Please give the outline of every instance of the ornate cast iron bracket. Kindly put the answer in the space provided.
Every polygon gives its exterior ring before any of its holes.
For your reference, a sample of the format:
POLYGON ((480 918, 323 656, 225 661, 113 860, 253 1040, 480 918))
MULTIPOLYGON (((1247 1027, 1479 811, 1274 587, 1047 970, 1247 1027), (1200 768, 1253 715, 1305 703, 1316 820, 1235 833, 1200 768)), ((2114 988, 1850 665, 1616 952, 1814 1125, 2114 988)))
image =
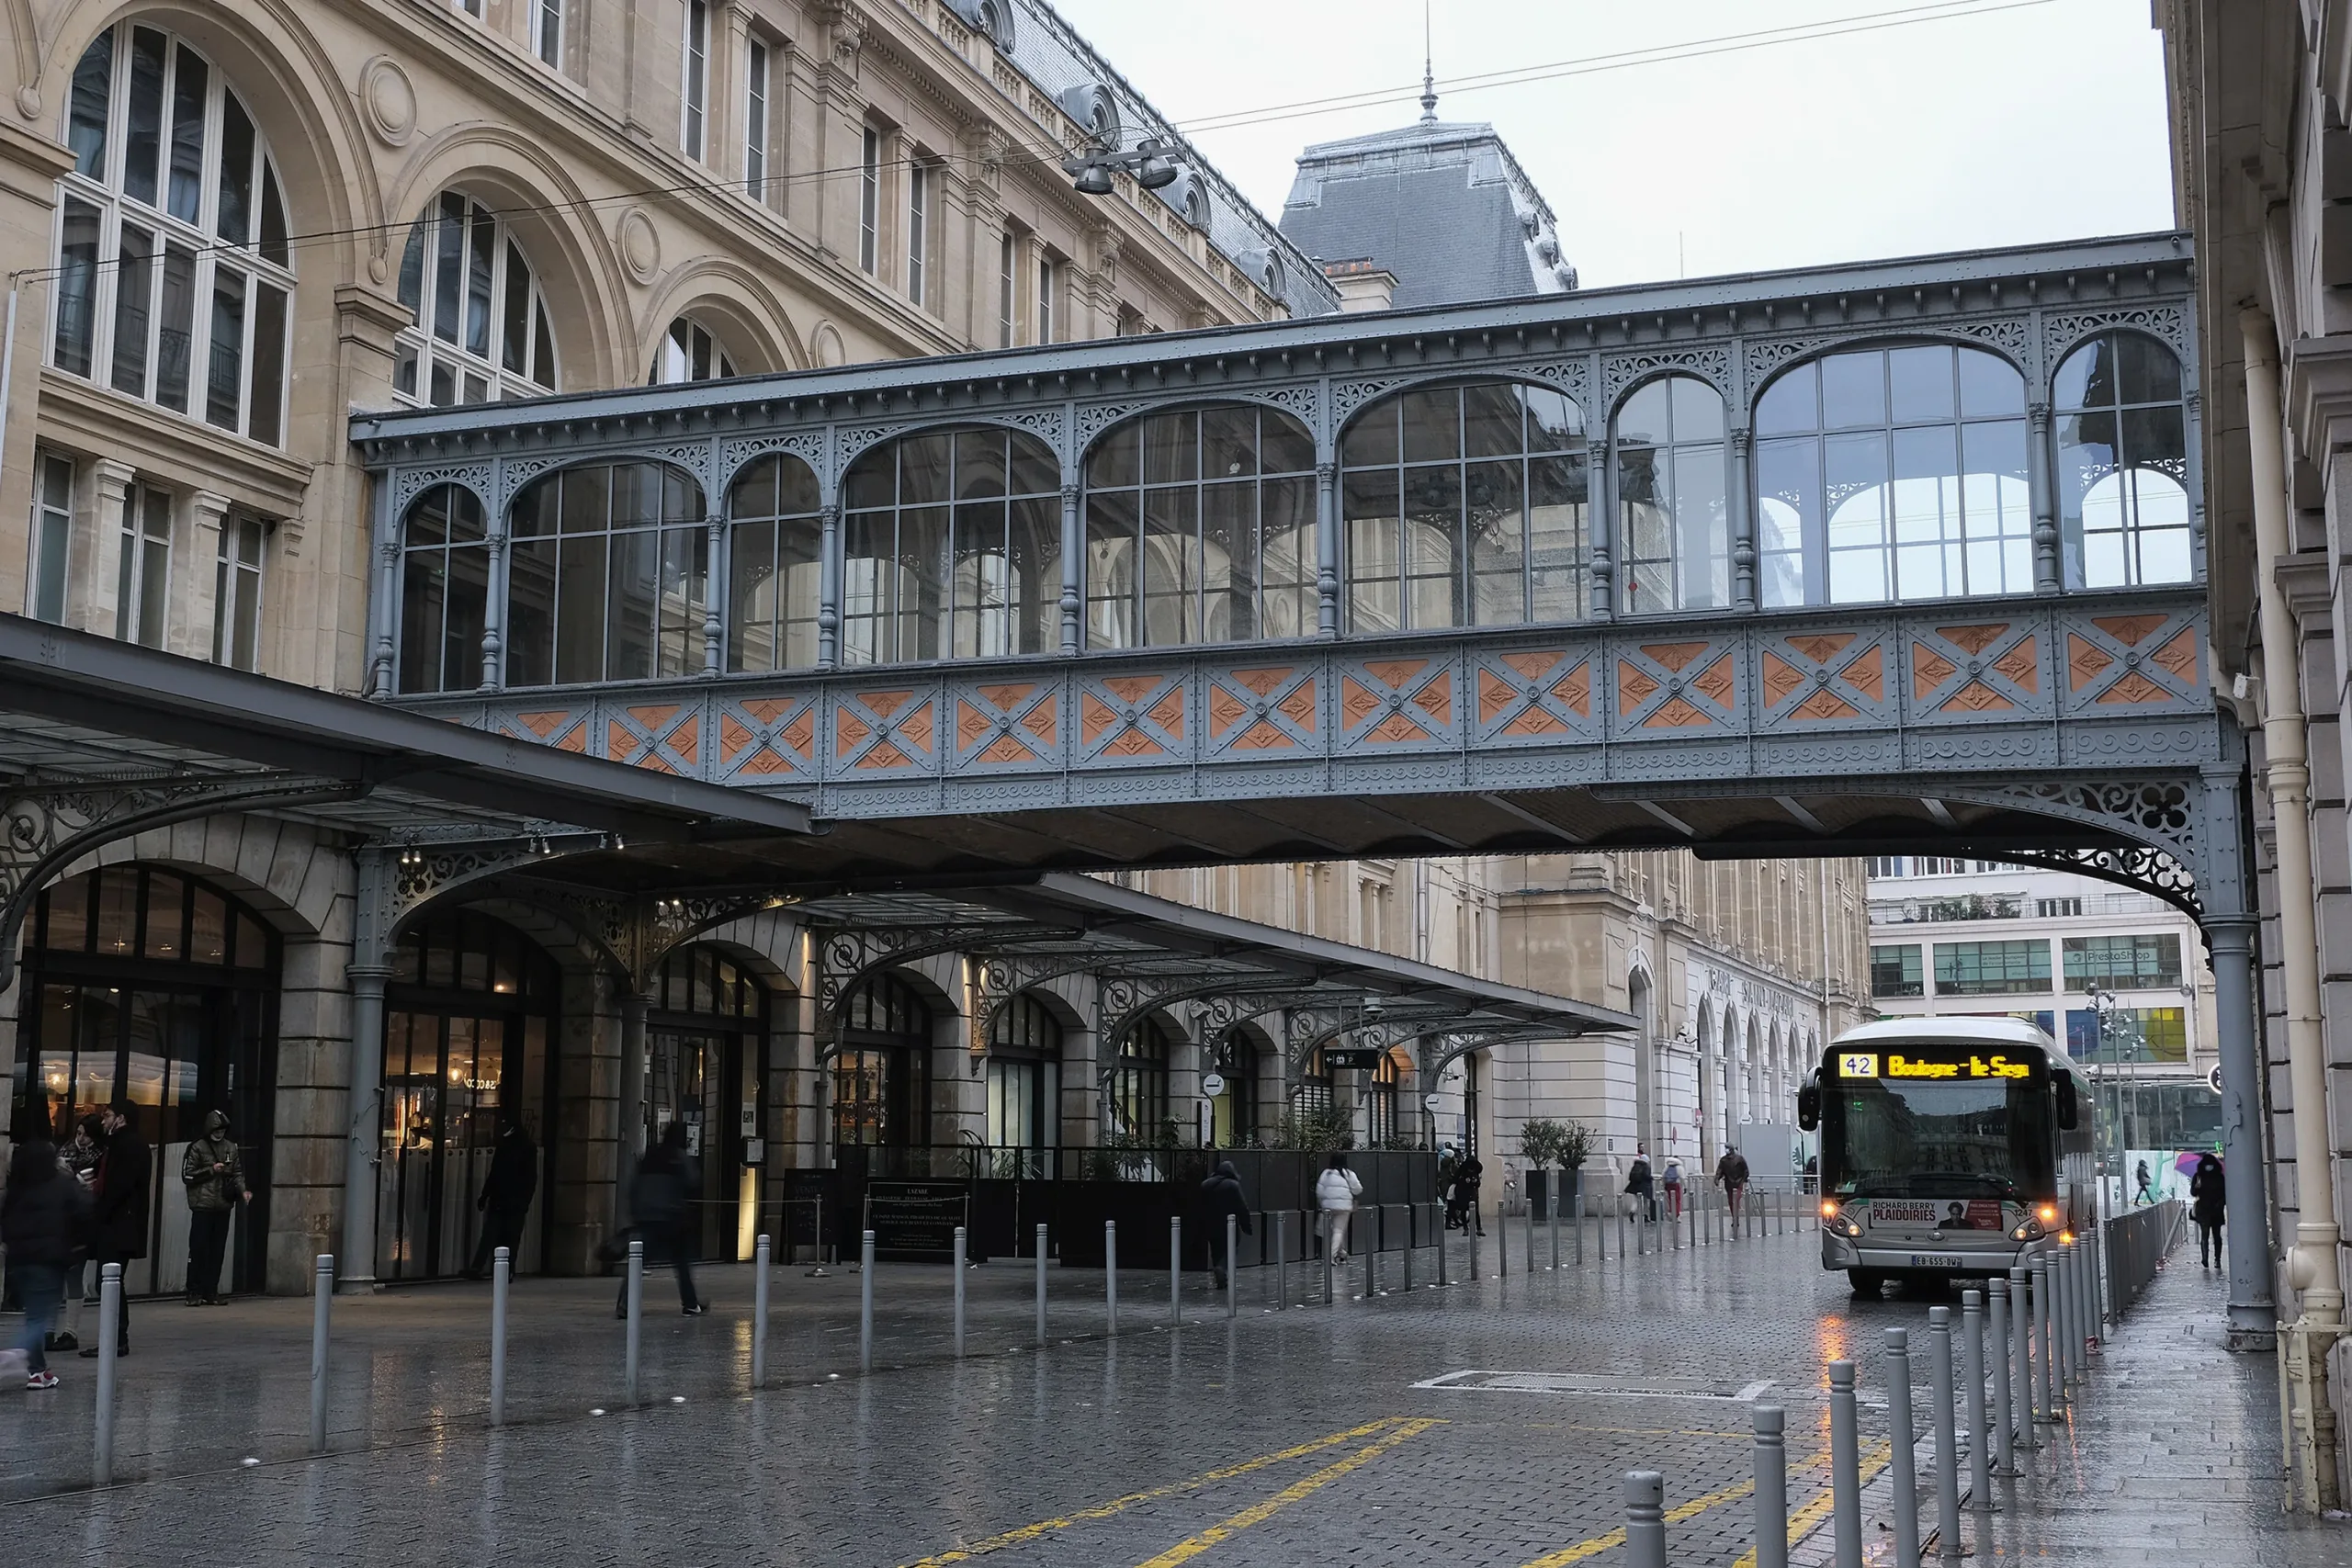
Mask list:
POLYGON ((0 797, 0 991, 14 984, 19 932, 37 896, 67 864, 97 848, 148 829, 228 812, 267 807, 280 809, 357 799, 374 787, 368 782, 326 779, 311 774, 271 773, 260 774, 218 775, 170 774, 107 781, 46 784, 30 777, 16 782, 0 797))
POLYGON ((1996 857, 2010 863, 2070 873, 2111 882, 2164 900, 2202 922, 2206 912, 2194 877, 2169 853, 2148 846, 2125 849, 2069 850, 1999 850, 1989 852, 1996 857))
POLYGON ((974 923, 966 925, 927 926, 831 927, 820 930, 815 946, 817 993, 815 1032, 820 1060, 831 1058, 840 1051, 840 1021, 845 1003, 867 982, 884 971, 938 955, 1029 942, 1068 941, 1079 933, 1067 928, 974 923))

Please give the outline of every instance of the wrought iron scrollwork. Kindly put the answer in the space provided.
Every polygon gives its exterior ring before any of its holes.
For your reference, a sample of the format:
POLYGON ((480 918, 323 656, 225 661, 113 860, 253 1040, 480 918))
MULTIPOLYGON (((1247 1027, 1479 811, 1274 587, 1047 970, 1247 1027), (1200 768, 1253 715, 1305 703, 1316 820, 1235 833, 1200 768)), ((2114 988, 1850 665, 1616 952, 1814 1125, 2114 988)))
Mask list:
POLYGON ((2093 877, 2132 888, 2170 903, 2201 922, 2206 913, 2195 877, 2168 853, 2147 846, 2124 849, 2058 850, 2003 850, 1998 858, 2016 863, 2093 877))

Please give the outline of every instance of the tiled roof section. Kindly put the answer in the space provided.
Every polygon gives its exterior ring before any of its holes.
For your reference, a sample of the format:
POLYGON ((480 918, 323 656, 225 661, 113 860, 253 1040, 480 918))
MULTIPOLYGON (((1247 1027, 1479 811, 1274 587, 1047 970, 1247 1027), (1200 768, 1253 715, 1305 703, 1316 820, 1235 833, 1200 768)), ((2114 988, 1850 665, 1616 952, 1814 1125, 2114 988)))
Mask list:
POLYGON ((1401 308, 1561 292, 1575 286, 1575 272, 1562 257, 1552 211, 1489 124, 1428 123, 1309 147, 1298 161, 1298 173, 1280 223, 1284 234, 1307 254, 1327 259, 1369 259, 1397 277, 1394 306, 1401 308))

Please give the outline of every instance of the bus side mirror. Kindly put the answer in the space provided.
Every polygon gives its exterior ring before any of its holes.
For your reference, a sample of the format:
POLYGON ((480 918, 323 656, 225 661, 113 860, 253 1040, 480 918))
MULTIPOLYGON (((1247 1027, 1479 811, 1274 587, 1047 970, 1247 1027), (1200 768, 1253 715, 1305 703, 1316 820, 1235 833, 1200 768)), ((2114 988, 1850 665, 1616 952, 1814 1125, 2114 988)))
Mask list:
POLYGON ((2073 1131, 2077 1128, 2079 1116, 2075 1079, 2070 1071, 2059 1070, 2053 1074, 2053 1085, 2055 1092, 2057 1125, 2061 1131, 2073 1131))
POLYGON ((1815 1086, 1809 1084, 1800 1088, 1797 1098, 1797 1117, 1800 1129, 1808 1132, 1816 1131, 1820 1122, 1820 1089, 1815 1086))

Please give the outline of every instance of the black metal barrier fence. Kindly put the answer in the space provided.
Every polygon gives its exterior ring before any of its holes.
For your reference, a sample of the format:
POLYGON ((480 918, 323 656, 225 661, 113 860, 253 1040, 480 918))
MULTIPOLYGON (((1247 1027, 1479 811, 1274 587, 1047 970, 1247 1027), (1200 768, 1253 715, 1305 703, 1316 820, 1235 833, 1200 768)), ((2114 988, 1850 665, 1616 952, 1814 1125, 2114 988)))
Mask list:
POLYGON ((2178 1199, 2169 1199, 2154 1204, 2136 1208, 2106 1221, 2102 1228, 2111 1314, 2117 1315, 2132 1304, 2152 1282, 2168 1254, 2178 1243, 2187 1224, 2187 1208, 2178 1199))

